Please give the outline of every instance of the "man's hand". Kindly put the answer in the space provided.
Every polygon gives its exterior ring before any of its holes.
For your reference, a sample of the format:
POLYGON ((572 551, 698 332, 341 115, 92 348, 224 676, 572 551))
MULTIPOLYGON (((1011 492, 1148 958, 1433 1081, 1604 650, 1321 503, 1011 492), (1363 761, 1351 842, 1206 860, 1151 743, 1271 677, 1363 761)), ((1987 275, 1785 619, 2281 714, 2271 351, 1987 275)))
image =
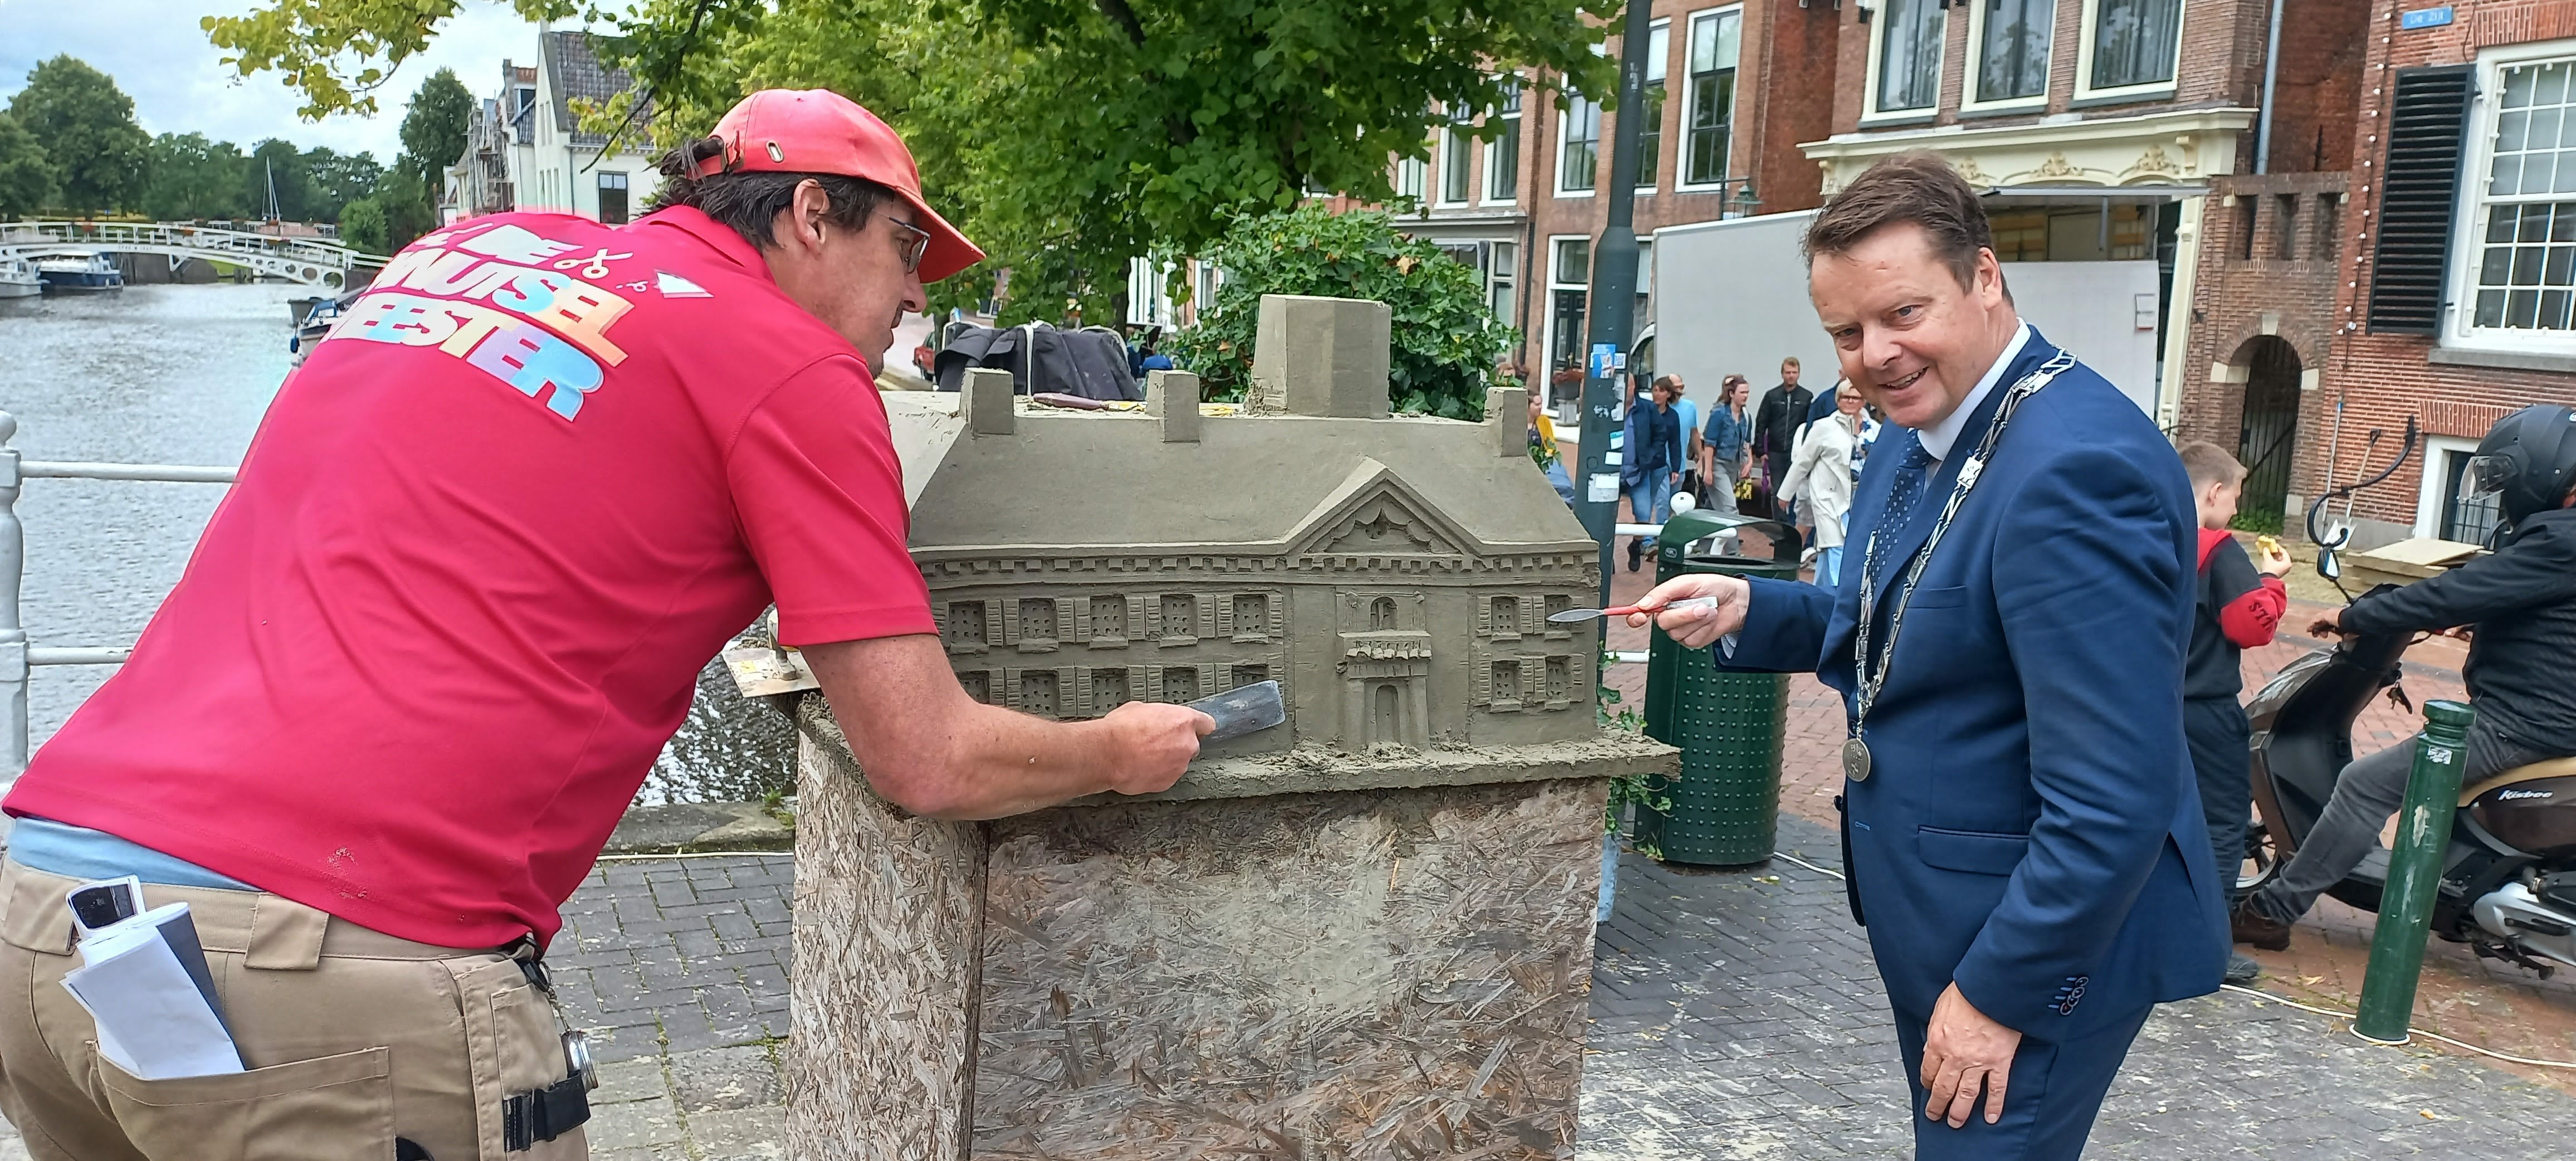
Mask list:
POLYGON ((1990 1019, 1976 1009, 1953 983, 1940 995, 1928 1025, 1920 1078, 1930 1092, 1925 1111, 1926 1119, 1945 1120, 1953 1128, 1962 1127, 1976 1108, 1979 1085, 1985 1087, 1985 1119, 1990 1125, 2000 1121, 2013 1061, 2022 1037, 2018 1031, 1990 1019))
POLYGON ((1741 630, 1749 603, 1749 584, 1741 577, 1711 574, 1694 574, 1677 577, 1658 586, 1635 603, 1644 611, 1627 615, 1631 627, 1645 626, 1650 616, 1662 630, 1686 648, 1704 648, 1722 636, 1741 630), (1697 597, 1716 597, 1719 603, 1713 608, 1667 609, 1672 602, 1697 597))
POLYGON ((1682 473, 1676 471, 1668 473, 1668 484, 1678 486, 1682 477, 1682 473))
POLYGON ((1174 704, 1129 701, 1114 708, 1099 723, 1112 733, 1112 746, 1122 754, 1113 765, 1114 790, 1123 794, 1144 794, 1164 791, 1176 782, 1200 751, 1200 739, 1215 728, 1217 722, 1206 713, 1174 704))
POLYGON ((2308 635, 2321 638, 2340 635, 2344 632, 2340 622, 2340 617, 2343 610, 2339 608, 2330 608, 2314 617, 2308 628, 2308 635))

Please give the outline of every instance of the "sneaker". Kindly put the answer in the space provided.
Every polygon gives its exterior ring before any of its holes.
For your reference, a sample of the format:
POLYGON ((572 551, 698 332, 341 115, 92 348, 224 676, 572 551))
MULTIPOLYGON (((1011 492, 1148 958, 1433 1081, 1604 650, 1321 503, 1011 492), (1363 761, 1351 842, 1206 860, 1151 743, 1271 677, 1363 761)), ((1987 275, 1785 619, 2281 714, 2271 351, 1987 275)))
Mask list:
POLYGON ((1640 571, 1644 551, 1641 540, 1632 538, 1629 543, 1627 554, 1627 570, 1633 572, 1640 571))
POLYGON ((2236 907, 2231 916, 2233 941, 2269 951, 2286 951, 2291 941, 2291 929, 2289 925, 2272 918, 2255 908, 2253 900, 2249 899, 2236 907))
POLYGON ((2250 984, 2259 977, 2261 970, 2260 964, 2249 956, 2231 952, 2223 977, 2224 982, 2241 986, 2250 984))

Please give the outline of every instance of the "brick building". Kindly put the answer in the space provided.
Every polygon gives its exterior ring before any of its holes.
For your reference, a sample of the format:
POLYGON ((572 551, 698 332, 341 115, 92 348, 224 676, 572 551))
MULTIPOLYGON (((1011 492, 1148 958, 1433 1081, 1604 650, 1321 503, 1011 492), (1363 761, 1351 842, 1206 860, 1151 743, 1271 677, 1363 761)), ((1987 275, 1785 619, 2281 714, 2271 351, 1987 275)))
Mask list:
MULTIPOLYGON (((1763 214, 1809 209, 1878 158, 1909 148, 1933 148, 1986 188, 2006 261, 2070 264, 2013 275, 2039 292, 2111 302, 2097 334, 2059 335, 2098 349, 2112 342, 2135 348, 2124 361, 2101 349, 2102 362, 2133 367, 2134 391, 2172 422, 2192 320, 2170 303, 2191 300, 2193 266, 2212 182, 2253 169, 2271 0, 1742 0, 1654 0, 1648 108, 1654 112, 1634 224, 1651 265, 1655 231, 1739 214, 1749 185, 1763 214)), ((1396 161, 1396 189, 1420 200, 1404 224, 1484 271, 1499 316, 1525 333, 1520 363, 1571 391, 1582 348, 1591 242, 1600 232, 1616 114, 1532 78, 1505 117, 1513 128, 1492 144, 1445 130, 1434 135, 1427 160, 1396 161)), ((2361 12, 2351 0, 2286 0, 2267 169, 2333 172, 2348 164, 2361 12)), ((1638 326, 1654 319, 1654 303, 1640 300, 1638 326)))
MULTIPOLYGON (((1652 0, 1653 26, 1646 107, 1656 120, 1643 143, 1633 222, 1650 264, 1653 230, 1745 212, 1809 208, 1819 203, 1818 174, 1797 145, 1824 135, 1830 127, 1837 10, 1788 0, 1652 0)), ((1579 377, 1593 242, 1603 225, 1618 113, 1534 75, 1523 80, 1518 101, 1469 125, 1498 118, 1507 128, 1490 143, 1448 128, 1434 133, 1428 160, 1396 160, 1396 191, 1419 202, 1401 222, 1409 232, 1438 242, 1485 274, 1496 314, 1526 336, 1516 361, 1570 393, 1579 377)), ((1653 317, 1641 293, 1638 326, 1653 317)), ((1623 39, 1615 34, 1605 49, 1615 57, 1623 39)))
POLYGON ((2298 513, 2322 489, 2385 465, 2410 417, 2426 437, 2416 456, 2391 478, 2356 497, 2354 542, 2362 548, 2413 535, 2479 542, 2493 529, 2494 512, 2459 489, 2469 450, 2495 420, 2520 405, 2576 400, 2576 135, 2558 127, 2576 120, 2576 4, 2561 0, 2459 0, 2433 7, 2416 0, 2373 0, 2349 5, 2358 21, 2347 42, 2361 64, 2346 107, 2328 87, 2309 99, 2329 139, 2340 120, 2348 146, 2309 145, 2308 157, 2344 169, 2236 180, 2197 250, 2202 277, 2192 305, 2203 318, 2188 358, 2179 433, 2235 446, 2252 464, 2275 444, 2288 448, 2261 498, 2249 487, 2248 509, 2298 513))

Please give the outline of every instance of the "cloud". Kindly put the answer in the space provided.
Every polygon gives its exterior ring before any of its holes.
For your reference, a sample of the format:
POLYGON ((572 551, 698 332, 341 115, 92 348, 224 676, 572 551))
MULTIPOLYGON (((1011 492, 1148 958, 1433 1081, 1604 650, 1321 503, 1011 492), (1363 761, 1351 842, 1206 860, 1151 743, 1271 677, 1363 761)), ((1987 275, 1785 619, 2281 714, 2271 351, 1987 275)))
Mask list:
POLYGON ((384 109, 371 119, 339 114, 316 124, 296 117, 299 100, 272 70, 246 79, 233 75, 198 25, 199 16, 237 14, 258 6, 250 0, 0 0, 0 103, 24 86, 28 72, 41 60, 66 52, 111 75, 135 102, 137 119, 151 133, 195 131, 244 146, 274 136, 302 145, 368 151, 386 163, 400 150, 399 127, 408 95, 439 67, 450 67, 476 96, 497 96, 503 59, 532 65, 539 53, 537 29, 498 0, 465 0, 458 15, 442 24, 424 52, 406 60, 377 96, 384 109))

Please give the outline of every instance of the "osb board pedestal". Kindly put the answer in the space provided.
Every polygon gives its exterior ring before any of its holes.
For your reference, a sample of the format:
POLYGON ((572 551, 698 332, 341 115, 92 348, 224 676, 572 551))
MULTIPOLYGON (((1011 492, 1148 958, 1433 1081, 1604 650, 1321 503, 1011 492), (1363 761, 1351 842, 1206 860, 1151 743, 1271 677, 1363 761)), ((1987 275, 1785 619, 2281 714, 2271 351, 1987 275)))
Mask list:
POLYGON ((1385 784, 1367 769, 1337 787, 1311 756, 1291 793, 1252 794, 1246 777, 1182 794, 1067 807, 989 823, 946 823, 904 815, 870 793, 818 697, 802 707, 789 1153, 799 1160, 1053 1158, 1561 1158, 1574 1140, 1607 776, 1670 766, 1672 750, 1637 738, 1568 743, 1570 777, 1451 762, 1446 783, 1385 784))

